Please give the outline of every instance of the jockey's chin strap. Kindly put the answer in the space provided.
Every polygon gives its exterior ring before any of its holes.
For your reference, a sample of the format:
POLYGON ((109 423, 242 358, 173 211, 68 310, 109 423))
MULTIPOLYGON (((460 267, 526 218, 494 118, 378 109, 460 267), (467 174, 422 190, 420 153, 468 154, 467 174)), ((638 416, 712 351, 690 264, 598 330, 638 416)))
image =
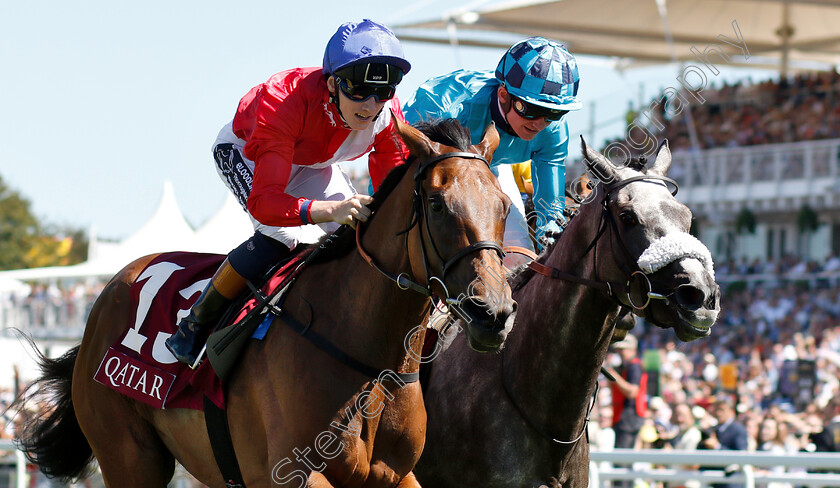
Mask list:
MULTIPOLYGON (((404 272, 396 274, 385 271, 381 268, 364 248, 362 244, 362 224, 358 222, 356 228, 356 240, 358 252, 364 260, 381 274, 397 284, 400 289, 411 290, 426 296, 433 296, 432 283, 437 282, 443 290, 445 296, 443 298, 447 306, 458 304, 458 300, 451 298, 444 282, 448 273, 461 259, 474 252, 484 249, 490 249, 498 253, 500 257, 504 258, 504 252, 499 242, 489 241, 479 241, 471 244, 459 250, 447 260, 442 257, 432 235, 428 217, 426 211, 426 193, 422 184, 427 170, 443 160, 451 158, 473 159, 481 161, 489 166, 487 160, 480 155, 468 152, 449 152, 434 157, 422 163, 414 174, 415 188, 412 209, 410 214, 408 227, 397 234, 404 234, 406 248, 408 252, 408 233, 421 219, 424 223, 425 239, 421 236, 420 243, 424 271, 426 278, 426 284, 422 285, 410 278, 408 274, 404 272), (429 257, 426 245, 428 239, 437 261, 443 263, 441 277, 435 276, 430 272, 429 257)), ((455 307, 456 312, 460 307, 455 307)))
POLYGON ((607 229, 616 236, 622 251, 628 261, 634 263, 635 270, 631 270, 622 261, 616 260, 619 266, 627 277, 627 281, 623 283, 614 283, 584 278, 571 273, 533 261, 528 264, 529 268, 538 273, 548 277, 577 283, 603 291, 620 305, 629 306, 637 310, 645 310, 653 299, 665 300, 666 304, 673 293, 666 295, 655 293, 649 277, 639 268, 621 237, 617 222, 609 210, 610 198, 613 191, 634 182, 663 183, 673 185, 672 195, 676 195, 678 188, 676 181, 668 177, 656 175, 640 175, 624 179, 604 186, 604 195, 601 202, 602 210, 596 235, 592 241, 584 251, 583 256, 594 250, 593 257, 594 269, 597 274, 597 252, 596 245, 607 229), (638 279, 642 279, 647 289, 644 293, 646 299, 641 305, 634 302, 631 295, 633 282, 638 279), (626 295, 627 304, 620 299, 621 295, 626 295))

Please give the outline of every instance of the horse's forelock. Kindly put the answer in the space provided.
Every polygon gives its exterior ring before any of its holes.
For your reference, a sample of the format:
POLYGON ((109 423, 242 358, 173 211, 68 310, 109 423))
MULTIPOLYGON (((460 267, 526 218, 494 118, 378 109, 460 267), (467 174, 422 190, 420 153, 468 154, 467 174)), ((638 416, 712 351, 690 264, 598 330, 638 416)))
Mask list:
POLYGON ((636 155, 629 157, 631 158, 624 164, 631 169, 644 173, 646 171, 647 157, 644 155, 636 155))
POLYGON ((450 118, 434 121, 429 121, 419 122, 413 125, 430 139, 435 142, 449 146, 461 151, 468 151, 471 145, 471 134, 468 128, 463 126, 455 119, 450 118))

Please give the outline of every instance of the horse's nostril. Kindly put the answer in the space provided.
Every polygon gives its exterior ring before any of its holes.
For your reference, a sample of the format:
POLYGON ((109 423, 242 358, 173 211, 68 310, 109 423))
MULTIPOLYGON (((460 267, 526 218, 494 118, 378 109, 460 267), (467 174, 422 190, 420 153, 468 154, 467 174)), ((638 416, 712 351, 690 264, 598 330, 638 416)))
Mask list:
POLYGON ((682 307, 689 310, 695 310, 700 308, 703 304, 707 297, 703 291, 691 285, 681 285, 676 292, 676 302, 682 307))
POLYGON ((719 290, 716 290, 714 293, 710 294, 705 303, 704 302, 704 307, 710 310, 714 310, 717 309, 718 305, 719 294, 719 290))
POLYGON ((487 304, 482 300, 475 297, 471 297, 462 301, 459 306, 462 311, 469 317, 472 319, 486 319, 489 315, 487 304))

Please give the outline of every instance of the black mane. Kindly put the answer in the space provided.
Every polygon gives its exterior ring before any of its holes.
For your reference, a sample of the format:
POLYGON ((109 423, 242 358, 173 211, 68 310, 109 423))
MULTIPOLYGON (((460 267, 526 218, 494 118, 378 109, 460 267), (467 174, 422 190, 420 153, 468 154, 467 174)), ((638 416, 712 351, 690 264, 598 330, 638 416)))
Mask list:
POLYGON ((644 155, 633 155, 625 162, 624 166, 628 167, 634 170, 645 173, 645 167, 647 163, 647 157, 644 155))
MULTIPOLYGON (((514 270, 508 275, 507 279, 512 290, 515 291, 523 287, 532 278, 535 273, 533 270, 524 265, 514 270)), ((644 155, 632 155, 624 161, 620 167, 627 167, 636 171, 646 174, 647 170, 647 157, 644 155)), ((539 256, 547 255, 550 248, 558 243, 565 233, 561 233, 554 244, 546 247, 539 256)), ((567 181, 567 187, 571 183, 567 181)))
POLYGON ((419 122, 413 125, 431 140, 454 148, 460 151, 468 151, 471 145, 471 134, 468 128, 463 126, 454 118, 433 121, 419 122))
MULTIPOLYGON (((321 248, 315 252, 319 253, 311 262, 315 263, 329 261, 345 255, 355 248, 356 243, 355 238, 355 230, 348 225, 341 225, 333 234, 329 234, 321 238, 317 245, 321 248)), ((373 195, 373 202, 367 206, 373 213, 377 210, 401 180, 411 165, 406 161, 391 170, 383 181, 378 190, 373 195)))

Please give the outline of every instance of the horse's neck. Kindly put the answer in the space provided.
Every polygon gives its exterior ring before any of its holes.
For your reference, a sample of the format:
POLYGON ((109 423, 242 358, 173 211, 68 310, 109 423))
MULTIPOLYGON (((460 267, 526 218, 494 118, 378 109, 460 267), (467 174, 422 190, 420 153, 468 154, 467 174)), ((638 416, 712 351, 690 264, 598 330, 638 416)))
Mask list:
MULTIPOLYGON (((364 295, 356 304, 359 308, 355 327, 359 327, 353 337, 361 349, 370 349, 370 344, 382 344, 386 346, 376 351, 366 351, 374 360, 385 362, 385 366, 393 368, 396 363, 403 367, 409 365, 411 355, 407 349, 406 344, 414 351, 414 357, 419 357, 422 344, 423 334, 411 334, 418 326, 423 325, 431 303, 428 297, 411 290, 402 290, 395 283, 378 272, 354 252, 348 265, 349 276, 359 276, 358 283, 366 288, 364 295)), ((382 264, 383 269, 395 274, 408 271, 408 259, 402 265, 395 267, 389 264, 382 264)), ((400 249, 404 249, 404 245, 400 242, 400 249)), ((378 251, 371 249, 371 254, 378 251)), ((424 332, 422 326, 419 331, 424 332)))
MULTIPOLYGON (((619 307, 598 289, 537 274, 513 295, 519 304, 516 332, 509 338, 505 353, 505 378, 517 397, 521 396, 521 402, 530 404, 529 412, 546 412, 542 425, 569 425, 569 419, 579 418, 588 405, 609 343, 613 320, 619 307)), ((582 260, 579 256, 594 237, 594 232, 577 233, 592 235, 576 238, 569 230, 542 263, 579 277, 594 280, 603 278, 595 275, 592 250, 582 260)), ((569 436, 580 426, 576 422, 569 436)))
MULTIPOLYGON (((323 267, 320 275, 312 278, 315 283, 320 282, 321 293, 330 293, 329 310, 319 311, 337 325, 327 334, 349 354, 372 366, 403 371, 407 367, 411 366, 410 354, 406 349, 407 342, 419 354, 422 343, 422 334, 411 334, 412 330, 422 323, 431 301, 422 294, 409 290, 403 290, 365 261, 357 249, 323 267)), ((408 223, 408 210, 398 201, 379 210, 376 216, 364 230, 362 241, 365 252, 372 257, 380 268, 394 275, 409 271, 409 261, 403 236, 397 235, 408 223)))

